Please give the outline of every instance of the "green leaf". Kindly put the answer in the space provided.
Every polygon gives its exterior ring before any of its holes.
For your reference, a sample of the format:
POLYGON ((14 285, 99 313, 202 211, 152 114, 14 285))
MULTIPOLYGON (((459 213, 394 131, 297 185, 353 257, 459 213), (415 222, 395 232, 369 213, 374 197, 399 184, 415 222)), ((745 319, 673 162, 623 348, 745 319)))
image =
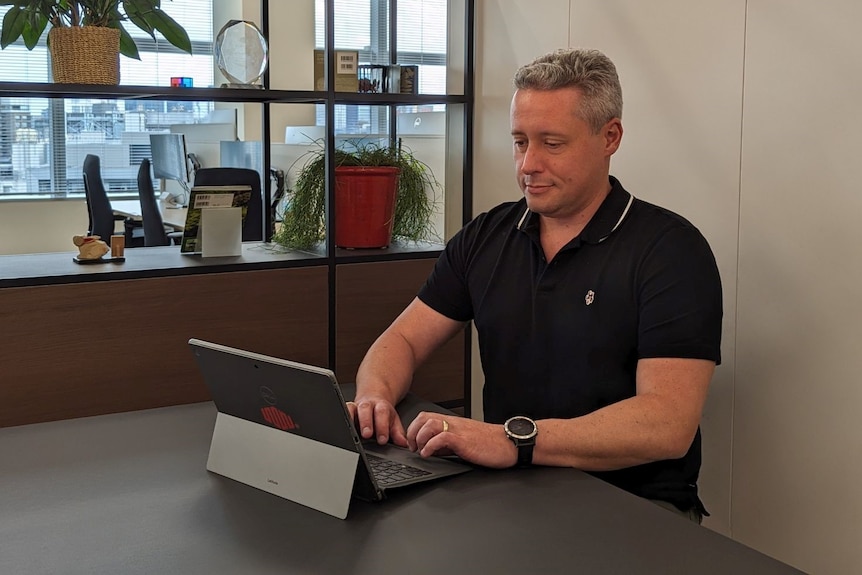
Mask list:
POLYGON ((37 21, 35 27, 32 21, 24 28, 22 36, 26 47, 28 50, 32 50, 37 45, 42 34, 47 26, 48 20, 45 16, 40 16, 37 21))
POLYGON ((126 14, 129 20, 139 28, 147 33, 152 38, 155 40, 154 28, 145 18, 141 9, 136 3, 130 2, 125 2, 124 6, 126 14))
POLYGON ((120 31, 120 53, 125 56, 135 59, 140 60, 140 55, 137 47, 133 39, 120 23, 116 26, 120 31))
POLYGON ((27 14, 20 8, 16 6, 9 9, 5 15, 0 30, 0 48, 5 48, 17 40, 23 33, 27 20, 27 14))
POLYGON ((190 54, 192 53, 192 48, 190 38, 184 29, 172 18, 167 14, 161 10, 157 10, 145 15, 146 20, 157 30, 161 33, 168 42, 183 51, 190 54))

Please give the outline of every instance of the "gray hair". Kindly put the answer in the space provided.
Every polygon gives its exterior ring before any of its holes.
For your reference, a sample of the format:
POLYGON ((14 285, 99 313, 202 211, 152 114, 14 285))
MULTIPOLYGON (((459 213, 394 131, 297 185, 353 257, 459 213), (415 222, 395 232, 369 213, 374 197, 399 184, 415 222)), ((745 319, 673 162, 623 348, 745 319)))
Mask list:
POLYGON ((581 108, 575 112, 597 133, 610 119, 622 117, 622 92, 615 65, 607 56, 597 50, 566 48, 549 53, 518 69, 514 77, 514 85, 516 89, 536 90, 552 90, 571 87, 579 89, 583 97, 581 108))

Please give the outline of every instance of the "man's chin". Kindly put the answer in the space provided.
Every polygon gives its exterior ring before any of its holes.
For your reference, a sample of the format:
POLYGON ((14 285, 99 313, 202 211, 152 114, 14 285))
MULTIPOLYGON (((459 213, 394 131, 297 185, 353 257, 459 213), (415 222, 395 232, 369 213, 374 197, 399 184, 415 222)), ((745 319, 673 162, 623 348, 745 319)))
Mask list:
POLYGON ((549 205, 543 196, 538 196, 527 193, 525 196, 526 203, 528 208, 534 213, 543 214, 548 211, 549 205))

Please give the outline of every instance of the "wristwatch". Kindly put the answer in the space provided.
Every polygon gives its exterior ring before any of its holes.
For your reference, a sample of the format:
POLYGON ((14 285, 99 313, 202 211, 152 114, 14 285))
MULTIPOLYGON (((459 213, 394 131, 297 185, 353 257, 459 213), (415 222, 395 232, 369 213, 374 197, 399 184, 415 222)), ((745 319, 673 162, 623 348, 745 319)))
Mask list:
POLYGON ((503 427, 508 438, 514 443, 518 450, 518 467, 527 467, 532 465, 533 451, 535 445, 538 428, 535 421, 525 416, 514 416, 505 421, 503 427))

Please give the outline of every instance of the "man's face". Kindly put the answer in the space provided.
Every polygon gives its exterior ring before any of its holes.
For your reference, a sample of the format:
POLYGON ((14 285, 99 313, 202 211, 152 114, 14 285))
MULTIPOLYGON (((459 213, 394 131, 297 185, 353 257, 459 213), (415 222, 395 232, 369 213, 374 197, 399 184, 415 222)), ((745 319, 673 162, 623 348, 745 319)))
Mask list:
POLYGON ((598 133, 594 133, 590 126, 576 114, 581 102, 581 93, 575 87, 551 90, 518 90, 513 97, 511 108, 511 125, 513 140, 513 151, 518 181, 530 209, 543 216, 562 219, 574 217, 596 200, 602 198, 609 189, 608 177, 610 157, 619 146, 622 134, 622 127, 619 119, 610 120, 598 133))

